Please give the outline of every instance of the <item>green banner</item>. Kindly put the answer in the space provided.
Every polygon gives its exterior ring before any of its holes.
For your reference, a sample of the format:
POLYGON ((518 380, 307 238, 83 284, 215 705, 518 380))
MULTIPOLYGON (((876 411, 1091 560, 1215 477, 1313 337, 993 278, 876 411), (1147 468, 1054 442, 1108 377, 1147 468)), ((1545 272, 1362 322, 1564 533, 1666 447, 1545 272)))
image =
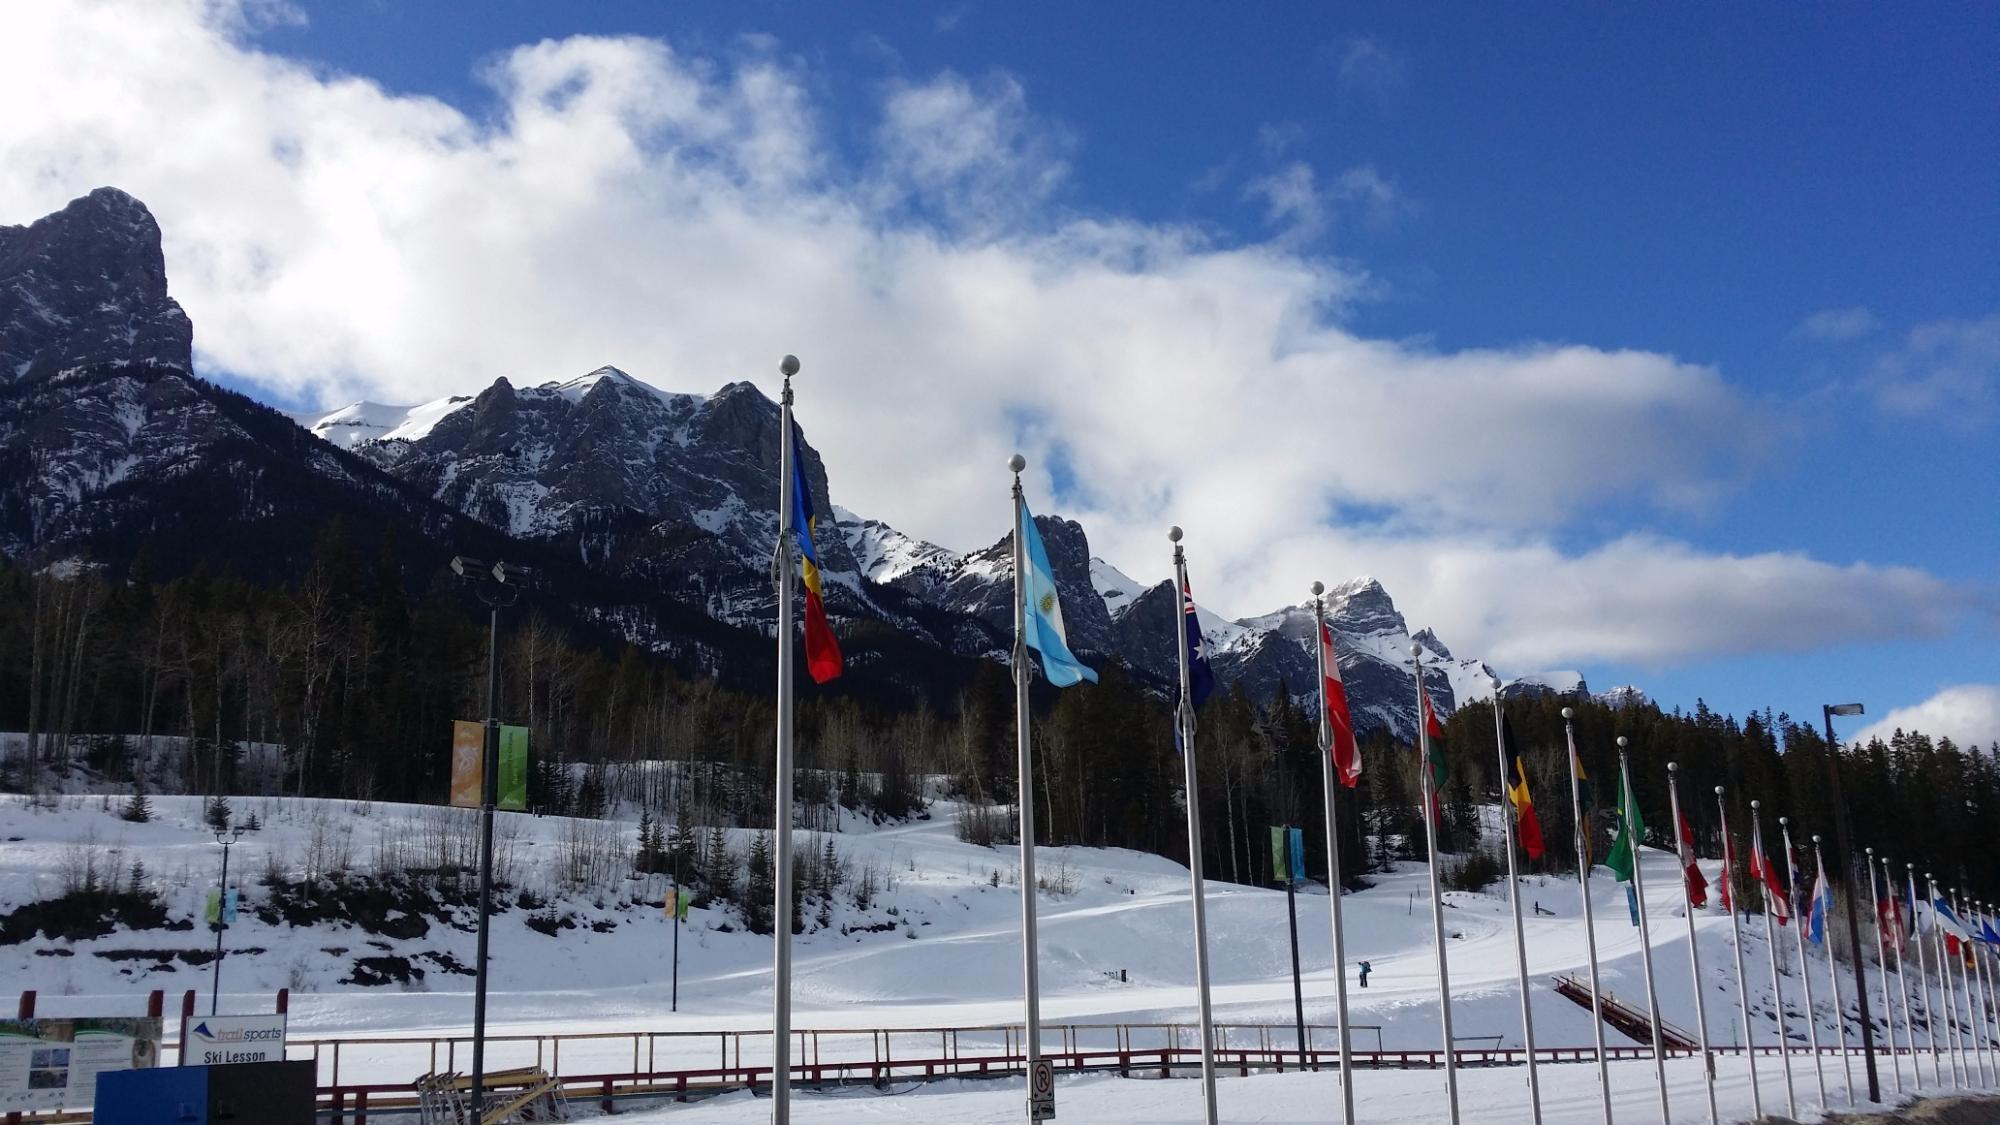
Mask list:
POLYGON ((692 899, 692 893, 685 891, 677 891, 677 919, 686 920, 692 899))
POLYGON ((1289 879, 1285 828, 1274 826, 1270 829, 1271 837, 1272 865, 1272 878, 1274 882, 1285 882, 1289 879))
POLYGON ((502 725, 500 729, 499 769, 496 808, 524 812, 528 806, 528 741, 529 731, 527 727, 502 725))

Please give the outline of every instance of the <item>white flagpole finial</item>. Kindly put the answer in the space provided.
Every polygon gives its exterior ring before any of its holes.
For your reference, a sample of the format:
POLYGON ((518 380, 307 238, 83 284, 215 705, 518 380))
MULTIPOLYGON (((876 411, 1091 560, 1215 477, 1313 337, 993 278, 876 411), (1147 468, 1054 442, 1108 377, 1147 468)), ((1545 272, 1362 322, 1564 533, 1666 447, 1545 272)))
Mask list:
POLYGON ((1172 542, 1177 544, 1183 539, 1183 531, 1178 525, 1170 527, 1167 534, 1168 539, 1172 542))
POLYGON ((1027 463, 1025 458, 1019 453, 1012 454, 1007 463, 1010 471, 1017 474, 1021 473, 1026 467, 1027 463))
POLYGON ((1666 764, 1667 770, 1671 773, 1677 772, 1677 763, 1671 761, 1666 764))
POLYGON ((1412 656, 1420 658, 1424 650, 1421 644, 1412 643, 1410 650, 1412 656))
POLYGON ((1312 594, 1316 597, 1322 596, 1325 588, 1323 583, 1317 580, 1312 583, 1310 588, 1312 594))
POLYGON ((1627 737, 1620 735, 1615 740, 1615 744, 1622 750, 1626 748, 1629 741, 1627 737))
POLYGON ((1780 816, 1778 819, 1778 823, 1783 827, 1788 825, 1789 817, 1787 816, 1780 816))
POLYGON ((1754 811, 1761 807, 1761 801, 1754 798, 1751 802, 1751 806, 1754 811))
POLYGON ((1564 707, 1561 711, 1561 716, 1566 720, 1572 719, 1574 713, 1572 708, 1568 707, 1564 707))
POLYGON ((1714 787, 1715 794, 1719 797, 1724 794, 1724 787, 1719 785, 1714 787))
POLYGON ((1813 842, 1817 845, 1821 842, 1821 837, 1819 834, 1815 834, 1811 837, 1813 842))
POLYGON ((797 356, 787 354, 780 360, 779 369, 784 377, 791 378, 799 372, 801 366, 797 356))

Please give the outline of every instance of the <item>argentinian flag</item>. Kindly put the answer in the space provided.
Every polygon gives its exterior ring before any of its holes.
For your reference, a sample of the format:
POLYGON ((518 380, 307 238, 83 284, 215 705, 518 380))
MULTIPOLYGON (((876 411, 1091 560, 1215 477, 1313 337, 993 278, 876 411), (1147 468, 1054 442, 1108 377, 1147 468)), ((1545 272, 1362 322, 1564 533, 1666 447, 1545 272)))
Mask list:
POLYGON ((1022 500, 1021 512, 1026 564, 1024 592, 1026 604, 1023 625, 1025 644, 1040 653, 1044 672, 1050 682, 1060 687, 1073 686, 1081 680, 1097 681, 1097 674, 1078 660, 1068 648, 1058 593, 1045 549, 1032 515, 1022 500))

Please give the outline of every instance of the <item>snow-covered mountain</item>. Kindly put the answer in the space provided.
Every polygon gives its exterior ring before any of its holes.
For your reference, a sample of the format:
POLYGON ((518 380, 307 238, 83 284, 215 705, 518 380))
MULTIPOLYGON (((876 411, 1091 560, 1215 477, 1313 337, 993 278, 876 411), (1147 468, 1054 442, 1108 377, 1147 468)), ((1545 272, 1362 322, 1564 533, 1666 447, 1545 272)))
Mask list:
MULTIPOLYGON (((566 571, 560 587, 574 617, 656 650, 688 655, 691 615, 734 631, 744 646, 766 635, 774 614, 767 566, 775 537, 779 406, 750 382, 725 382, 711 393, 668 392, 609 365, 579 376, 523 385, 499 377, 481 391, 408 406, 359 401, 329 412, 284 415, 192 375, 192 324, 169 294, 158 228, 142 203, 115 189, 100 189, 28 227, 0 227, 0 539, 0 552, 42 560, 117 564, 145 545, 168 570, 221 560, 244 573, 296 573, 321 524, 338 513, 373 537, 396 527, 420 564, 457 550, 496 551, 566 571)), ((827 465, 806 441, 802 468, 822 520, 819 550, 834 616, 888 626, 869 637, 968 658, 1006 660, 1012 633, 1012 537, 960 554, 833 504, 827 465)), ((1493 694, 1493 672, 1481 661, 1456 657, 1429 629, 1412 631, 1380 582, 1363 577, 1335 588, 1325 599, 1359 726, 1412 734, 1416 707, 1411 645, 1427 649, 1427 686, 1441 711, 1493 694)), ((1086 530, 1073 520, 1036 516, 1063 601, 1071 646, 1090 660, 1121 659, 1139 680, 1164 690, 1176 675, 1174 600, 1169 584, 1143 585, 1092 553, 1086 530)), ((1202 607, 1199 621, 1219 675, 1257 695, 1313 692, 1311 606, 1297 605, 1237 620, 1202 607)), ((1588 690, 1554 675, 1519 680, 1510 690, 1588 690)), ((710 629, 700 661, 719 668, 732 644, 710 629)))

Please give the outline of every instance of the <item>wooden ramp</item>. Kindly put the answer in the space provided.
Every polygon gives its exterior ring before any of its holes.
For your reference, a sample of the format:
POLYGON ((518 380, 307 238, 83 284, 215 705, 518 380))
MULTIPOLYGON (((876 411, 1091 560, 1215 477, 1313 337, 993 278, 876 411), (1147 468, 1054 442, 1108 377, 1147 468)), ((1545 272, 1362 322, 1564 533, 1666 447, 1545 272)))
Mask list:
POLYGON ((423 1125, 515 1125, 519 1123, 564 1122, 570 1120, 561 1085, 538 1066, 493 1072, 482 1078, 486 1102, 479 1123, 473 1123, 469 1105, 470 1077, 456 1072, 428 1074, 418 1080, 419 1105, 423 1125))
MULTIPOLYGON (((1653 1022, 1646 1012, 1626 1004, 1607 991, 1602 994, 1600 1002, 1604 1022, 1637 1043, 1650 1047, 1653 1041, 1653 1022)), ((1557 993, 1586 1009, 1594 1008, 1589 984, 1573 975, 1562 975, 1553 978, 1557 993)), ((1659 1029, 1663 1048, 1668 1051, 1699 1052, 1699 1045, 1693 1036, 1669 1023, 1661 1020, 1659 1029)))

